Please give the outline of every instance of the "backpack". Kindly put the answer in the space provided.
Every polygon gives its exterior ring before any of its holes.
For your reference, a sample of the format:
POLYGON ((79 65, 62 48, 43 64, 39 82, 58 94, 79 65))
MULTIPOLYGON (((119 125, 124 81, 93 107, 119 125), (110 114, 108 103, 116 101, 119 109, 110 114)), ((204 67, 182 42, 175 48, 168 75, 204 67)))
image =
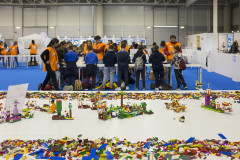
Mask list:
POLYGON ((186 64, 184 60, 185 59, 181 59, 179 65, 179 69, 181 70, 185 70, 186 68, 186 64))
POLYGON ((144 65, 144 61, 143 61, 142 57, 144 54, 140 57, 137 57, 135 63, 135 70, 142 70, 144 65))

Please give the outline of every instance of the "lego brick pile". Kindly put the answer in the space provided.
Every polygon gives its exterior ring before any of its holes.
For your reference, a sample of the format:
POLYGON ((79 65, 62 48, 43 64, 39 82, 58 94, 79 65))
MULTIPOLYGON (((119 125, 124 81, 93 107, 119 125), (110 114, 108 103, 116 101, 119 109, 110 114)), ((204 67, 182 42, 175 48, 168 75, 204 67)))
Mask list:
POLYGON ((240 142, 230 142, 226 140, 216 140, 212 139, 206 140, 198 140, 192 137, 185 141, 174 139, 167 142, 163 141, 159 141, 157 137, 147 139, 146 141, 140 141, 136 143, 132 143, 126 140, 119 140, 118 138, 110 139, 101 138, 94 141, 86 139, 82 139, 78 138, 76 139, 65 137, 65 138, 57 140, 50 139, 46 141, 42 140, 30 140, 26 141, 20 140, 7 140, 2 142, 0 146, 0 158, 17 160, 20 159, 52 159, 56 160, 69 159, 69 160, 74 159, 91 160, 118 159, 122 158, 127 159, 145 159, 145 158, 162 160, 165 158, 185 159, 187 157, 192 159, 199 158, 207 158, 209 155, 230 157, 233 159, 239 159, 240 151, 240 142))

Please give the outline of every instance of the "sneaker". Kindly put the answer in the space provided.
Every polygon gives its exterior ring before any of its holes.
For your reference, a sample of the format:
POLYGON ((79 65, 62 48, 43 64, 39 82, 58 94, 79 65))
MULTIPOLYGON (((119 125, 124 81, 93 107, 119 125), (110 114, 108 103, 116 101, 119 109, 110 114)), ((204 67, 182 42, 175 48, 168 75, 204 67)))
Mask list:
POLYGON ((126 90, 129 90, 129 86, 126 86, 126 90))
POLYGON ((87 87, 85 90, 86 91, 88 91, 87 87))
POLYGON ((122 88, 118 87, 114 90, 119 91, 121 91, 121 89, 122 88))
POLYGON ((143 90, 146 90, 144 87, 143 90))
POLYGON ((181 88, 179 87, 177 87, 176 90, 181 90, 181 88))
MULTIPOLYGON (((104 90, 107 88, 103 87, 100 89, 104 90)), ((110 86, 110 88, 111 88, 111 87, 110 86)))
POLYGON ((110 90, 114 90, 114 88, 112 87, 110 87, 110 90))
POLYGON ((186 86, 184 86, 184 89, 188 89, 188 87, 186 86))
POLYGON ((159 91, 159 88, 155 88, 156 91, 159 91))
POLYGON ((162 90, 164 88, 161 86, 160 85, 159 90, 162 90))

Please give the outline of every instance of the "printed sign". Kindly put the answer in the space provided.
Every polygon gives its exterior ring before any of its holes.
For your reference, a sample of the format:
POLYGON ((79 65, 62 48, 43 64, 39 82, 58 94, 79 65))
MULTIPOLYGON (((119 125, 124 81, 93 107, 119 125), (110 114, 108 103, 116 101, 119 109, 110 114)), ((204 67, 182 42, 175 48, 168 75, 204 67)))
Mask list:
POLYGON ((228 37, 228 50, 232 49, 231 48, 231 46, 233 42, 233 34, 229 34, 227 35, 228 37))

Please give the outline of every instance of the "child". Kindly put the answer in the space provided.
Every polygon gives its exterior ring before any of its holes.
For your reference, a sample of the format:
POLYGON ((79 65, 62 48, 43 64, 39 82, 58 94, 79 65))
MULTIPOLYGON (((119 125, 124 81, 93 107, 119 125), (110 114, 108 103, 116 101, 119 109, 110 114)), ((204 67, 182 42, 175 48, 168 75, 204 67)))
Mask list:
POLYGON ((105 87, 108 76, 109 74, 110 82, 110 89, 113 89, 114 73, 114 66, 116 63, 117 62, 117 58, 114 51, 114 47, 113 45, 109 45, 108 48, 108 52, 104 55, 103 60, 104 65, 105 63, 104 71, 104 75, 103 82, 102 87, 103 85, 103 89, 105 89, 105 87))
MULTIPOLYGON (((15 55, 13 56, 19 55, 19 53, 18 42, 16 41, 15 40, 12 46, 10 46, 8 53, 9 51, 10 55, 15 55)), ((17 65, 17 67, 19 67, 18 60, 18 58, 16 57, 14 57, 15 61, 17 65)))
POLYGON ((142 81, 142 86, 144 91, 145 89, 145 64, 147 60, 146 61, 146 56, 143 51, 144 49, 144 48, 141 44, 139 47, 138 45, 138 49, 137 53, 135 53, 133 58, 132 61, 134 63, 135 63, 137 58, 140 57, 142 58, 143 62, 143 69, 139 70, 136 70, 136 90, 139 90, 139 78, 141 73, 142 81))
POLYGON ((121 50, 117 55, 118 72, 118 88, 117 86, 116 91, 120 91, 121 90, 120 85, 121 87, 121 79, 122 75, 124 75, 126 90, 129 90, 128 81, 128 65, 130 62, 130 57, 128 52, 126 50, 125 52, 126 45, 127 44, 123 43, 121 45, 121 50))
POLYGON ((154 45, 152 49, 153 51, 154 52, 150 55, 149 60, 149 62, 152 63, 153 72, 155 79, 155 90, 157 90, 162 89, 162 85, 164 82, 164 70, 163 63, 165 60, 165 58, 162 53, 159 52, 159 46, 155 45, 154 45))
POLYGON ((65 61, 67 65, 65 71, 65 77, 67 81, 69 87, 70 85, 74 88, 76 76, 77 76, 77 68, 76 63, 78 60, 77 54, 73 51, 73 46, 69 46, 68 49, 69 52, 65 55, 65 61))
POLYGON ((174 70, 177 82, 177 86, 176 90, 181 90, 180 85, 183 84, 185 90, 186 88, 187 90, 187 86, 186 84, 182 74, 182 70, 179 69, 179 65, 182 58, 183 60, 183 57, 181 53, 178 51, 180 50, 179 46, 174 46, 174 50, 175 54, 174 53, 173 59, 171 63, 171 66, 175 65, 174 66, 174 70))
POLYGON ((87 46, 88 53, 87 53, 85 57, 86 69, 86 83, 88 84, 90 80, 90 76, 92 79, 92 89, 95 89, 96 80, 97 70, 98 57, 96 53, 93 52, 93 47, 91 46, 87 46))

